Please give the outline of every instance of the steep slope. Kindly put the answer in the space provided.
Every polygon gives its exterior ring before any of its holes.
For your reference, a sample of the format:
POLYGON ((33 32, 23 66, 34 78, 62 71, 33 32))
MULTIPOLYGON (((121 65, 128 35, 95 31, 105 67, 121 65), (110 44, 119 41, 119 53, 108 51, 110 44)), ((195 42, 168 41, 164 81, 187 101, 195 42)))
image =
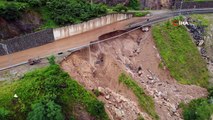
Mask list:
MULTIPOLYGON (((165 69, 159 68, 160 60, 161 59, 151 36, 151 32, 144 33, 139 30, 126 35, 97 45, 94 45, 90 48, 85 49, 74 53, 69 56, 66 60, 61 63, 62 68, 66 71, 88 89, 91 90, 101 88, 108 90, 109 89, 114 93, 119 94, 128 99, 129 104, 133 102, 136 103, 136 108, 139 109, 138 101, 133 93, 128 89, 119 84, 118 80, 118 76, 124 71, 130 75, 135 79, 138 84, 145 90, 148 95, 152 96, 155 102, 155 107, 160 119, 165 120, 171 120, 182 119, 181 114, 179 110, 179 103, 184 102, 186 103, 193 99, 201 97, 206 96, 207 92, 206 89, 197 86, 191 85, 182 85, 178 83, 174 79, 170 77, 169 71, 165 69), (92 51, 90 55, 88 51, 92 51)), ((108 101, 109 98, 111 100, 111 96, 105 95, 98 98, 102 100, 106 103, 106 108, 109 112, 111 118, 118 119, 124 119, 137 118, 136 114, 132 113, 134 107, 123 108, 118 106, 122 105, 115 101, 116 100, 108 101), (113 108, 116 105, 120 112, 113 108)), ((143 107, 140 111, 141 115, 146 119, 151 119, 150 115, 144 112, 143 107)))

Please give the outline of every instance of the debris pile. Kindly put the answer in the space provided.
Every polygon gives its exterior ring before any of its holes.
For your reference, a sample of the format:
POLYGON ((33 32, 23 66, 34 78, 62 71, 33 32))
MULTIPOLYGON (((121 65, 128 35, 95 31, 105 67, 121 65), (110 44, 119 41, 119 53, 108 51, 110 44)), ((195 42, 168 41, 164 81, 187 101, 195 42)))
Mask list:
POLYGON ((66 60, 62 62, 61 67, 66 71, 74 78, 80 83, 90 90, 94 89, 98 89, 101 93, 99 99, 103 100, 110 117, 116 120, 132 120, 136 119, 139 115, 143 116, 147 120, 149 120, 150 117, 140 109, 136 96, 126 87, 119 83, 119 75, 123 72, 129 73, 132 77, 144 90, 146 94, 152 96, 154 100, 155 104, 156 111, 162 120, 182 120, 181 113, 179 110, 179 103, 184 102, 188 102, 193 99, 206 96, 207 94, 206 89, 197 86, 191 85, 183 85, 176 82, 170 75, 168 70, 159 68, 160 58, 159 54, 156 48, 150 31, 146 32, 142 32, 140 29, 129 34, 115 39, 110 41, 107 41, 91 47, 91 53, 88 53, 88 49, 81 50, 70 55, 66 60), (95 73, 93 76, 93 71, 95 73))
POLYGON ((119 120, 136 120, 139 116, 143 116, 146 120, 151 120, 151 118, 146 114, 148 113, 141 112, 139 108, 138 107, 137 103, 127 98, 122 95, 119 94, 108 88, 106 88, 98 87, 98 89, 104 97, 106 102, 106 106, 109 110, 113 117, 114 115, 114 119, 119 120))
POLYGON ((186 25, 186 26, 189 30, 193 37, 194 41, 194 42, 197 46, 197 47, 200 52, 200 53, 204 59, 205 61, 206 59, 207 64, 212 64, 213 66, 213 60, 210 60, 210 58, 207 54, 207 52, 204 45, 205 45, 205 38, 204 40, 205 34, 205 27, 207 26, 202 25, 202 21, 197 21, 189 19, 188 20, 187 22, 191 24, 186 25), (195 23, 197 24, 192 24, 195 23))

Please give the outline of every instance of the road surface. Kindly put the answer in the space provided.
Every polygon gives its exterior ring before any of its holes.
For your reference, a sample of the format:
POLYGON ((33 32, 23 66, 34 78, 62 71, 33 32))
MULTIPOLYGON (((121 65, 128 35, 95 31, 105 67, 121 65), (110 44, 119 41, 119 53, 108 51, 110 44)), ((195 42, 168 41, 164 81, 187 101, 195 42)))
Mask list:
POLYGON ((119 30, 123 29, 129 24, 135 22, 143 21, 146 18, 134 18, 126 20, 125 20, 111 24, 92 30, 84 33, 73 36, 59 40, 53 42, 48 44, 33 48, 18 52, 14 53, 8 55, 0 56, 0 69, 3 69, 9 66, 17 65, 17 64, 25 62, 32 58, 42 57, 54 54, 56 54, 62 51, 66 51, 71 48, 80 46, 85 45, 91 42, 92 41, 97 40, 99 36, 103 35, 103 34, 117 30, 119 30))
POLYGON ((75 47, 79 47, 90 43, 90 42, 98 39, 98 37, 106 33, 111 32, 117 30, 126 29, 128 25, 128 29, 129 28, 134 28, 136 27, 148 25, 160 22, 167 19, 180 14, 190 14, 195 13, 199 14, 208 13, 213 13, 213 8, 209 8, 207 9, 194 9, 188 10, 176 11, 160 14, 154 15, 150 21, 144 21, 148 18, 134 18, 118 22, 105 26, 96 29, 80 34, 66 38, 59 40, 55 41, 55 42, 44 45, 37 47, 14 53, 10 54, 11 55, 0 56, 0 70, 11 66, 19 64, 25 62, 29 59, 34 58, 47 56, 49 55, 58 53, 62 51, 67 51, 67 50, 75 47), (130 26, 128 24, 132 23, 130 26))

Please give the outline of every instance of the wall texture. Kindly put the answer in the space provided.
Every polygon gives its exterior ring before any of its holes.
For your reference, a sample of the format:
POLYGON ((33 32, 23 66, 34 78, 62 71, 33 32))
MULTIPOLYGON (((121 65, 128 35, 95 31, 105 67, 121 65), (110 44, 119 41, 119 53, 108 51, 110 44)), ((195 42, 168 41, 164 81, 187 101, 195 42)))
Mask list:
MULTIPOLYGON (((213 6, 213 1, 205 1, 201 2, 183 2, 182 7, 182 9, 199 8, 212 8, 213 6)), ((180 9, 181 5, 181 2, 176 2, 175 5, 175 9, 180 9)))
MULTIPOLYGON (((23 36, 17 37, 3 41, 4 42, 0 42, 2 43, 6 45, 7 45, 7 46, 9 53, 12 53, 20 51, 31 48, 43 45, 54 41, 53 31, 52 29, 48 29, 46 30, 45 30, 33 33, 28 34, 23 36)), ((0 45, 0 55, 5 55, 6 53, 6 52, 2 47, 2 45, 0 45)))
MULTIPOLYGON (((43 45, 48 43, 53 42, 60 39, 74 35, 91 30, 106 25, 119 21, 127 19, 133 17, 133 14, 111 14, 98 18, 85 22, 78 24, 54 29, 49 29, 33 33, 28 34, 23 36, 17 37, 10 39, 2 41, 1 43, 6 45, 9 53, 12 53, 24 50, 35 47, 43 45)), ((5 55, 7 54, 5 49, 3 48, 1 44, 0 45, 0 57, 1 55, 5 55)))
POLYGON ((133 17, 133 15, 131 14, 111 14, 98 18, 85 22, 79 24, 73 25, 68 26, 54 29, 53 32, 54 35, 54 39, 57 40, 68 37, 74 35, 78 34, 94 29, 110 24, 115 22, 127 19, 133 17))

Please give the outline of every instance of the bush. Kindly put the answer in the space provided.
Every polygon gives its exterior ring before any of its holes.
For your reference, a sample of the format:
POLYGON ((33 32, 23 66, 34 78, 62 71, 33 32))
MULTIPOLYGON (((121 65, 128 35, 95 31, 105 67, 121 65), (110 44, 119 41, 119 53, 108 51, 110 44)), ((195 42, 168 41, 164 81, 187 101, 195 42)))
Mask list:
POLYGON ((8 114, 9 116, 10 111, 9 111, 4 108, 0 108, 0 120, 7 120, 8 118, 8 114))
POLYGON ((21 14, 24 10, 28 8, 28 5, 26 4, 17 3, 11 2, 12 3, 8 2, 5 2, 3 6, 0 6, 0 17, 2 17, 6 19, 7 20, 14 20, 18 19, 21 15, 21 14))
POLYGON ((72 24, 77 23, 88 20, 92 18, 97 17, 101 15, 103 15, 107 13, 107 10, 105 6, 101 4, 92 4, 92 5, 85 1, 79 0, 65 0, 61 1, 55 0, 53 0, 47 4, 48 7, 51 12, 52 19, 57 23, 61 25, 68 24, 72 24))
POLYGON ((128 10, 128 8, 121 4, 117 4, 114 8, 113 6, 113 11, 120 12, 127 12, 128 10))
POLYGON ((184 120, 210 120, 210 118, 213 113, 213 104, 210 104, 206 98, 202 98, 200 99, 192 100, 189 104, 184 106, 183 108, 183 112, 184 120))
POLYGON ((140 4, 139 0, 130 0, 128 5, 131 9, 138 10, 140 9, 140 4))
POLYGON ((56 64, 55 60, 55 56, 51 55, 53 56, 48 57, 47 59, 50 65, 55 65, 56 64))
POLYGON ((64 119, 63 115, 61 111, 61 106, 56 104, 54 101, 51 101, 50 100, 46 101, 37 103, 32 106, 32 110, 28 115, 27 120, 62 120, 64 119))
POLYGON ((98 89, 94 89, 93 93, 97 96, 96 97, 100 96, 101 93, 100 92, 98 89))
POLYGON ((134 15, 136 17, 141 17, 145 16, 150 12, 135 12, 134 15))
POLYGON ((42 4, 43 3, 47 2, 45 0, 41 1, 43 0, 16 0, 14 1, 20 2, 27 3, 32 7, 40 7, 42 4))

